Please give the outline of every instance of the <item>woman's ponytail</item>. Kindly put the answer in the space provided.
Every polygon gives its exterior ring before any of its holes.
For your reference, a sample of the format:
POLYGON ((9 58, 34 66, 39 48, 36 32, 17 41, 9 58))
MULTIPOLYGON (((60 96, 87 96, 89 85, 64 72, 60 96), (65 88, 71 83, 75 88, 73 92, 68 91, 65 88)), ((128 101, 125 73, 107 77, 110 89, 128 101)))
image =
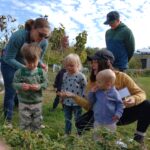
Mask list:
POLYGON ((32 19, 30 19, 26 21, 25 24, 25 30, 30 31, 31 31, 34 26, 35 21, 32 19))

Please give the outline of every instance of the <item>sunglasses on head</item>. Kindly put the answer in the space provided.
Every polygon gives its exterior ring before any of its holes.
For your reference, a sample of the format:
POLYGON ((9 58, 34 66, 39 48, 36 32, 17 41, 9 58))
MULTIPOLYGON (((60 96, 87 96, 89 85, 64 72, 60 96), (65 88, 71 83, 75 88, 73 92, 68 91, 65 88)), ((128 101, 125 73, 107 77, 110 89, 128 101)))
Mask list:
POLYGON ((50 36, 47 36, 47 34, 39 32, 38 33, 39 37, 42 38, 48 39, 47 38, 50 36))

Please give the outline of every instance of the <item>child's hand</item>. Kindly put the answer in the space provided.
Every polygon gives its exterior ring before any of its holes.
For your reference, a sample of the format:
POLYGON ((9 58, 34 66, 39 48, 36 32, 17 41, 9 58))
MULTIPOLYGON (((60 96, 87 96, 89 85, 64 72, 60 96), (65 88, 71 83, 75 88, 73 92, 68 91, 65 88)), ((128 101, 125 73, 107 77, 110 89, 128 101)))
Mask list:
POLYGON ((66 92, 64 91, 60 91, 62 92, 57 92, 57 95, 61 97, 62 98, 66 97, 66 92))
POLYGON ((75 96, 75 94, 71 92, 67 91, 60 91, 62 92, 57 92, 57 96, 58 95, 61 97, 67 97, 74 98, 75 96))
POLYGON ((98 86, 96 85, 95 85, 91 87, 90 91, 92 92, 96 92, 98 90, 98 86))
POLYGON ((64 99, 62 98, 60 98, 60 103, 63 104, 64 99))
POLYGON ((30 84, 23 83, 22 86, 22 90, 26 91, 30 90, 30 84))
POLYGON ((57 92, 56 94, 61 97, 63 97, 63 92, 57 92))
POLYGON ((74 98, 75 96, 75 94, 71 92, 67 91, 65 93, 66 98, 67 97, 74 98))
POLYGON ((116 115, 112 117, 112 120, 115 122, 119 120, 119 117, 116 115))
POLYGON ((39 85, 37 84, 32 84, 31 86, 30 84, 30 89, 34 91, 40 90, 39 89, 39 85))

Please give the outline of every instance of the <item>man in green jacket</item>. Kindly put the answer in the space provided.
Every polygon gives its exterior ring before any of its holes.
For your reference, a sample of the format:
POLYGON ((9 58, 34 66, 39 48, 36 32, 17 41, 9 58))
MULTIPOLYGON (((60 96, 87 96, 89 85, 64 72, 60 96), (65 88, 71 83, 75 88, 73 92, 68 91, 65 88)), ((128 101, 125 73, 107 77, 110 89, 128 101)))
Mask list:
POLYGON ((115 57, 115 60, 113 66, 117 69, 121 71, 123 71, 127 69, 128 67, 128 63, 131 58, 133 55, 135 48, 135 42, 134 37, 132 32, 125 24, 120 21, 120 16, 118 12, 116 11, 112 11, 107 14, 107 19, 104 23, 105 25, 109 25, 111 28, 106 31, 105 37, 107 49, 111 51, 115 57))

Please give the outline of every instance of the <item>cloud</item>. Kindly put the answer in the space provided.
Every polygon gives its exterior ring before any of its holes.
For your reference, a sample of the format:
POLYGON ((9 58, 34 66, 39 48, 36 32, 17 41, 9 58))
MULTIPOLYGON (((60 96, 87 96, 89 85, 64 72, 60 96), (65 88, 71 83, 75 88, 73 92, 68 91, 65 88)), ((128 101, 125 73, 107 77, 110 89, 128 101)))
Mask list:
POLYGON ((150 8, 150 0, 112 0, 114 1, 108 0, 68 0, 46 1, 36 0, 32 0, 32 2, 29 0, 1 0, 0 10, 0 14, 10 14, 17 18, 19 22, 24 23, 27 19, 39 17, 41 15, 48 15, 49 21, 52 27, 59 27, 61 22, 65 27, 71 43, 73 43, 75 38, 78 34, 84 30, 86 30, 88 34, 87 46, 94 47, 105 47, 105 31, 110 27, 104 25, 103 22, 105 21, 107 13, 112 10, 117 10, 120 14, 122 22, 129 26, 133 32, 135 37, 136 43, 136 48, 138 49, 144 47, 150 46, 149 38, 150 32, 148 20, 149 20, 150 8), (9 10, 7 9, 9 4, 9 10))

